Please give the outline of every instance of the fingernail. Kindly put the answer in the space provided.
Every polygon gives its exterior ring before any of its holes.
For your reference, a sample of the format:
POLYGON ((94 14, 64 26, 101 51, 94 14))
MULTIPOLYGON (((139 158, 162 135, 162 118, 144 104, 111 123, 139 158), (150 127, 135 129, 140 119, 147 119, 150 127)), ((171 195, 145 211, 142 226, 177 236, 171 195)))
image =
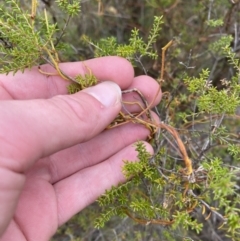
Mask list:
POLYGON ((106 81, 96 85, 83 90, 83 92, 87 93, 94 97, 106 107, 114 106, 114 105, 118 104, 121 100, 121 90, 119 86, 116 83, 108 81, 106 81))

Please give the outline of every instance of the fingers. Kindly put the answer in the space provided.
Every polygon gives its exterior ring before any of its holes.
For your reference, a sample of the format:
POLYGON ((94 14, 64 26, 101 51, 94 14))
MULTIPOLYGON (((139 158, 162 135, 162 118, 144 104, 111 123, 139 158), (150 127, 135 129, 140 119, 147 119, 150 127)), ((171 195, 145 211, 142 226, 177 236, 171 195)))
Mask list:
POLYGON ((100 133, 111 123, 121 109, 121 92, 118 86, 111 82, 104 82, 100 84, 70 96, 57 96, 51 99, 45 100, 11 101, 2 101, 0 105, 0 111, 2 114, 0 120, 1 131, 0 133, 2 165, 18 172, 24 172, 29 165, 39 158, 44 157, 66 148, 88 140, 100 133))
MULTIPOLYGON (((98 197, 106 191, 104 190, 110 189, 113 185, 115 186, 120 183, 126 181, 122 173, 123 160, 137 160, 137 153, 132 145, 119 152, 115 155, 111 157, 107 160, 94 166, 84 169, 63 180, 59 182, 54 185, 55 190, 57 199, 58 210, 59 216, 59 225, 61 225, 81 210, 93 202, 98 197)), ((146 147, 149 152, 153 153, 152 147, 146 142, 146 147)))
MULTIPOLYGON (((48 98, 61 94, 67 94, 67 87, 71 82, 64 80, 58 75, 53 76, 44 75, 39 72, 38 67, 35 67, 30 70, 25 70, 25 73, 17 72, 14 76, 11 74, 7 75, 0 75, 0 99, 25 99, 48 98)), ((68 75, 74 78, 77 75, 89 74, 89 70, 96 76, 99 81, 113 81, 119 85, 122 89, 126 89, 131 83, 133 79, 134 73, 132 65, 125 59, 118 57, 110 57, 105 57, 88 60, 83 62, 63 63, 59 65, 61 70, 68 75)), ((50 65, 41 65, 41 70, 48 73, 57 73, 50 65)))
POLYGON ((62 179, 63 179, 84 168, 92 166, 105 160, 121 150, 126 147, 137 141, 144 140, 148 137, 149 133, 148 129, 142 125, 130 123, 130 124, 123 125, 103 132, 94 138, 86 142, 72 147, 66 150, 61 151, 46 159, 39 161, 30 174, 28 175, 35 176, 43 173, 43 169, 45 170, 44 173, 47 173, 48 181, 51 183, 55 183, 62 179))
MULTIPOLYGON (((32 177, 42 177, 46 181, 53 184, 67 177, 80 170, 97 164, 107 159, 123 149, 128 146, 137 141, 142 141, 147 139, 150 135, 150 131, 144 125, 140 124, 132 123, 127 124, 123 125, 110 129, 104 131, 95 137, 88 141, 74 146, 56 153, 49 157, 39 160, 27 173, 27 178, 32 177)), ((152 115, 156 124, 159 122, 158 116, 154 113, 152 115)))
MULTIPOLYGON (((5 158, 5 165, 10 167, 11 165, 8 159, 15 160, 15 165, 19 165, 17 169, 23 171, 27 166, 27 159, 33 161, 37 159, 56 152, 60 150, 88 140, 102 131, 115 117, 120 109, 120 101, 110 108, 106 108, 98 102, 100 97, 102 102, 107 101, 111 91, 107 93, 104 84, 100 84, 95 87, 89 88, 74 95, 69 96, 63 95, 46 100, 41 100, 14 102, 0 102, 0 110, 3 114, 0 123, 4 128, 1 128, 0 138, 6 147, 4 150, 5 158), (94 92, 94 88, 101 89, 96 97, 94 92), (16 162, 17 158, 23 161, 16 162)), ((86 66, 101 80, 107 78, 114 79, 114 82, 118 83, 123 90, 129 87, 137 88, 145 97, 150 104, 155 99, 153 104, 156 105, 161 97, 161 93, 155 98, 158 89, 158 85, 152 78, 145 76, 138 77, 133 79, 133 71, 132 67, 126 60, 116 57, 107 57, 87 61, 83 63, 66 63, 61 65, 61 69, 68 75, 74 75, 86 72, 86 66)), ((42 98, 48 98, 62 92, 66 94, 66 82, 59 77, 55 76, 48 77, 41 74, 36 69, 26 72, 23 76, 20 72, 14 77, 9 75, 6 81, 1 81, 0 75, 0 82, 7 90, 6 95, 21 99, 42 98)), ((124 101, 139 101, 139 96, 135 93, 124 95, 124 101)), ((142 110, 137 104, 126 107, 131 111, 142 110)), ((49 66, 42 66, 43 70, 48 71, 49 66)))
POLYGON ((25 179, 23 175, 17 173, 17 174, 3 168, 0 168, 0 177, 1 175, 0 184, 0 210, 1 214, 0 223, 0 238, 7 227, 10 221, 11 220, 17 205, 17 201, 21 194, 22 187, 25 183, 25 179))
POLYGON ((138 112, 146 108, 146 107, 140 95, 138 94, 140 93, 149 106, 151 103, 151 107, 155 106, 156 105, 160 102, 162 94, 161 90, 158 83, 152 78, 148 76, 137 76, 139 77, 135 77, 132 83, 128 88, 129 90, 133 90, 132 92, 125 94, 123 94, 123 102, 125 109, 126 107, 129 112, 138 112), (134 91, 133 89, 140 91, 138 92, 134 91))
MULTIPOLYGON (((104 57, 95 59, 87 60, 83 62, 65 63, 60 64, 60 67, 64 73, 72 77, 79 75, 89 74, 90 69, 93 75, 95 75, 100 82, 108 80, 112 81, 118 84, 121 89, 138 89, 143 95, 148 103, 151 103, 159 87, 157 82, 148 76, 140 76, 133 79, 133 69, 130 63, 126 60, 122 58, 109 56, 111 57, 104 57)), ((59 76, 58 75, 52 76, 45 75, 40 73, 37 67, 35 67, 30 70, 26 69, 24 73, 18 72, 14 75, 0 75, 0 99, 26 99, 49 98, 61 94, 67 94, 67 87, 70 83, 59 76)), ((123 95, 123 100, 127 102, 138 102, 142 103, 142 100, 136 92, 123 95)), ((57 73, 50 65, 41 65, 41 70, 48 73, 57 73)), ((129 111, 139 111, 139 106, 136 104, 125 104, 129 111)), ((159 94, 154 102, 154 105, 160 101, 161 93, 159 94)))
MULTIPOLYGON (((150 131, 144 125, 133 123, 128 123, 128 124, 116 127, 105 131, 88 141, 74 146, 56 153, 50 157, 45 158, 37 162, 31 170, 27 174, 27 178, 32 177, 41 176, 49 183, 53 184, 67 177, 80 170, 97 164, 107 159, 123 149, 128 146, 137 141, 145 140, 149 137, 150 131)), ((155 120, 155 124, 159 122, 159 118, 156 114, 152 113, 155 120)))

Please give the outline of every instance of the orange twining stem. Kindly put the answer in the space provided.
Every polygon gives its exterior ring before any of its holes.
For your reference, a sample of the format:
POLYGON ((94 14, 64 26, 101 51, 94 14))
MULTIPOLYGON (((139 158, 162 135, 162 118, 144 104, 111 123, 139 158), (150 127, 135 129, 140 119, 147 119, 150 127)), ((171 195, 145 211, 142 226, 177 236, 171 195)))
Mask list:
POLYGON ((187 169, 187 173, 185 174, 189 175, 193 172, 192 165, 192 163, 189 157, 188 156, 186 149, 178 133, 174 128, 163 123, 160 123, 159 126, 164 129, 165 129, 175 138, 183 158, 185 165, 187 169))
MULTIPOLYGON (((176 139, 178 146, 180 150, 187 169, 187 170, 186 174, 189 175, 193 172, 192 165, 192 163, 188 156, 184 145, 181 139, 178 134, 178 133, 174 128, 167 125, 163 123, 158 124, 159 127, 165 129, 176 139)), ((173 44, 173 40, 172 40, 166 44, 162 49, 162 60, 160 78, 159 83, 159 87, 153 99, 149 105, 141 112, 134 118, 138 120, 141 124, 141 122, 139 117, 141 116, 149 110, 155 101, 161 90, 161 84, 163 81, 164 71, 165 53, 168 48, 173 44)), ((144 122, 148 125, 150 125, 150 123, 146 121, 144 122)))
POLYGON ((36 0, 32 0, 31 14, 32 24, 33 26, 34 24, 34 20, 36 15, 37 9, 37 1, 36 0))
POLYGON ((126 215, 136 222, 140 224, 148 225, 151 224, 166 225, 170 225, 174 223, 174 220, 163 220, 157 219, 147 220, 139 218, 134 217, 128 210, 125 210, 126 215))
POLYGON ((153 99, 149 105, 148 104, 147 108, 140 113, 139 114, 137 117, 139 117, 148 111, 151 107, 155 101, 161 90, 161 82, 163 82, 164 70, 165 54, 166 50, 173 44, 173 40, 171 40, 171 41, 166 44, 168 45, 165 45, 162 49, 162 59, 161 70, 159 82, 159 87, 153 99))
POLYGON ((169 41, 162 49, 162 62, 161 67, 160 79, 159 81, 161 86, 161 84, 162 80, 163 82, 164 70, 165 55, 166 50, 173 44, 173 40, 169 41))
POLYGON ((168 131, 175 139, 177 143, 183 159, 187 170, 186 175, 188 175, 192 174, 193 171, 192 166, 192 162, 190 158, 189 158, 185 147, 180 137, 179 136, 178 132, 172 127, 165 124, 161 122, 161 123, 154 124, 147 121, 141 120, 141 119, 137 117, 133 118, 138 121, 138 123, 144 124, 145 126, 149 126, 157 128, 158 127, 162 128, 168 131))
POLYGON ((196 199, 195 201, 191 207, 186 211, 189 213, 190 213, 197 207, 198 203, 198 202, 196 199))
POLYGON ((126 116, 122 113, 120 113, 124 118, 124 122, 122 122, 114 124, 114 126, 109 126, 108 129, 122 125, 130 122, 135 123, 143 124, 145 126, 150 130, 158 128, 161 128, 167 130, 175 139, 177 143, 183 159, 187 170, 184 174, 188 175, 192 174, 193 170, 192 166, 192 162, 190 158, 189 158, 185 147, 178 133, 174 128, 163 123, 152 123, 151 121, 140 119, 142 118, 138 118, 138 114, 137 116, 129 117, 131 116, 126 116))

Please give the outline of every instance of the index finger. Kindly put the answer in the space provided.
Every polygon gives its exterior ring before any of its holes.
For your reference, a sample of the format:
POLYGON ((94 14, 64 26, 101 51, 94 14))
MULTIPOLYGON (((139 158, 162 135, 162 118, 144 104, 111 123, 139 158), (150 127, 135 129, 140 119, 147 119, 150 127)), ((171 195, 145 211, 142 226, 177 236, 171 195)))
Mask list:
MULTIPOLYGON (((71 83, 63 79, 57 75, 45 75, 40 73, 37 67, 33 67, 31 70, 27 69, 23 73, 19 71, 14 76, 11 72, 9 75, 0 75, 0 99, 26 99, 49 98, 61 94, 67 94, 67 86, 71 83)), ((125 59, 114 56, 107 56, 109 57, 104 57, 92 59, 81 62, 72 62, 59 64, 60 69, 65 73, 73 78, 77 75, 83 75, 87 73, 91 70, 92 74, 100 81, 104 81, 106 80, 113 81, 119 85, 123 89, 127 88, 132 82, 134 75, 133 66, 125 59)), ((48 73, 56 73, 56 71, 51 65, 42 65, 41 70, 48 73)))

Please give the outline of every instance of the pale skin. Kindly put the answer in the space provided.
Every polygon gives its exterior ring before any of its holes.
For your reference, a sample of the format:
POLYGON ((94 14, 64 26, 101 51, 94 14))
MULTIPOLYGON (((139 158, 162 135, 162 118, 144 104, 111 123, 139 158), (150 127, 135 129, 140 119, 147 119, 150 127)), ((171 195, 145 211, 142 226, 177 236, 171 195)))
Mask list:
MULTIPOLYGON (((88 66, 100 82, 107 80, 111 82, 99 85, 98 89, 92 89, 68 96, 66 87, 68 83, 57 76, 45 76, 39 73, 37 68, 13 75, 0 75, 0 198, 0 241, 47 241, 56 231, 58 227, 66 222, 74 215, 96 200, 104 191, 112 186, 125 181, 121 168, 124 160, 137 160, 137 154, 133 145, 136 141, 145 140, 150 133, 144 126, 135 124, 127 124, 108 130, 106 128, 118 114, 122 106, 119 89, 117 85, 122 89, 138 88, 150 104, 157 91, 158 85, 152 78, 145 76, 134 77, 134 73, 131 64, 122 58, 114 57, 105 57, 81 62, 60 64, 60 68, 68 75, 84 74, 87 70, 84 66, 88 66), (104 105, 97 99, 93 97, 96 91, 100 94, 104 92, 103 99, 112 94, 114 101, 109 105, 104 105)), ((136 101, 136 94, 132 93, 123 96, 123 100, 136 101)), ((50 66, 41 66, 44 71, 54 71, 50 66)), ((129 111, 140 111, 136 105, 129 107, 129 111)), ((146 141, 146 149, 152 154, 152 148, 146 141)), ((161 92, 153 104, 155 105, 160 101, 161 92)))

